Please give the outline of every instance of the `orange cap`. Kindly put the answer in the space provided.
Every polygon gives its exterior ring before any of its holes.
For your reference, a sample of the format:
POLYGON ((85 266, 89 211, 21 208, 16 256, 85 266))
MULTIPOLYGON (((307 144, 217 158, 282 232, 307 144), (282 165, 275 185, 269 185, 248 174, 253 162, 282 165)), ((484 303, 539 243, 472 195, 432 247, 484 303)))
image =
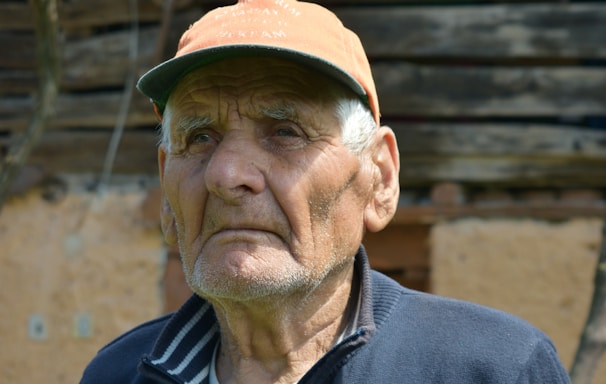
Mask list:
POLYGON ((371 110, 378 125, 380 116, 377 95, 369 63, 362 45, 357 35, 345 27, 333 13, 319 5, 291 0, 240 0, 235 5, 215 9, 207 13, 195 23, 182 35, 175 57, 153 68, 140 78, 137 88, 152 100, 158 113, 162 113, 170 93, 179 80, 191 70, 227 58, 247 56, 267 56, 283 58, 311 67, 339 81, 354 91, 371 110))

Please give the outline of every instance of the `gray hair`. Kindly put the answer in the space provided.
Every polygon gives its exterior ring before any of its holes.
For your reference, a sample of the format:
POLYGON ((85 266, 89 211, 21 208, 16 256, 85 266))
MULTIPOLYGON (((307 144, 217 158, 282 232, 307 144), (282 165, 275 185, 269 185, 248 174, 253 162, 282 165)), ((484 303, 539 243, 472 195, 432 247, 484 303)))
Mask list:
POLYGON ((337 116, 342 128, 342 141, 347 148, 355 154, 359 154, 368 147, 371 142, 373 137, 373 133, 376 129, 377 125, 369 108, 363 104, 361 100, 357 98, 339 98, 336 103, 336 110, 337 116))
MULTIPOLYGON (((340 123, 342 128, 342 143, 353 153, 359 155, 362 151, 368 147, 372 140, 373 134, 377 126, 371 111, 361 100, 355 97, 341 96, 337 98, 335 108, 336 116, 340 123)), ((165 146, 169 153, 171 149, 170 130, 165 123, 168 119, 163 119, 160 128, 160 143, 165 146)), ((165 116, 171 113, 169 104, 164 111, 165 116)))

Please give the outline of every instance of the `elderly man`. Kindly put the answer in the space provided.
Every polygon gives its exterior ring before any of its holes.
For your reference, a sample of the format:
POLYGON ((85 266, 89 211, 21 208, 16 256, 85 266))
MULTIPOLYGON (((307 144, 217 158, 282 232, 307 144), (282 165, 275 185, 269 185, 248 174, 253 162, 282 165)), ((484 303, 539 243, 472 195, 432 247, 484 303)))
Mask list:
POLYGON ((139 89, 151 98, 162 123, 162 137, 158 152, 160 178, 165 201, 161 224, 168 243, 178 243, 187 281, 196 294, 176 313, 139 326, 103 348, 84 373, 82 383, 563 383, 569 381, 551 342, 543 333, 514 317, 479 306, 412 291, 370 269, 361 243, 365 231, 379 231, 388 224, 395 212, 399 194, 399 156, 393 131, 379 124, 379 106, 368 61, 359 40, 334 15, 320 6, 289 0, 250 0, 209 12, 183 35, 176 57, 151 70, 140 79, 139 89))

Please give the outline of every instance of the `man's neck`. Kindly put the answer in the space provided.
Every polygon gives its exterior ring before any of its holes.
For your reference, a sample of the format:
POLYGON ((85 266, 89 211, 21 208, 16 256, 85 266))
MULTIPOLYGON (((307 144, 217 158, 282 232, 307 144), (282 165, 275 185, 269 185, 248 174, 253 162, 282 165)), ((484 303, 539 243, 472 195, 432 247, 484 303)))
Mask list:
POLYGON ((357 289, 352 267, 332 277, 313 292, 305 294, 305 300, 299 294, 283 299, 241 303, 235 303, 224 300, 213 302, 221 330, 221 343, 216 369, 221 384, 240 383, 295 383, 334 345, 347 327, 357 307, 357 289))

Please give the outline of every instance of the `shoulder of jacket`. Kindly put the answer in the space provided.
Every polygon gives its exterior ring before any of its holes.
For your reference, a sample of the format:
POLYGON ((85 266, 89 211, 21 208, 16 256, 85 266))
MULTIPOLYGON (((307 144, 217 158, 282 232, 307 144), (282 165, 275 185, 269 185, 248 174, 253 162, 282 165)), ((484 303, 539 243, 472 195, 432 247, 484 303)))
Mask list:
POLYGON ((147 338, 150 336, 155 337, 164 327, 168 321, 168 320, 175 314, 171 313, 149 321, 143 323, 120 335, 101 348, 99 352, 101 352, 125 341, 126 340, 136 338, 147 338))

